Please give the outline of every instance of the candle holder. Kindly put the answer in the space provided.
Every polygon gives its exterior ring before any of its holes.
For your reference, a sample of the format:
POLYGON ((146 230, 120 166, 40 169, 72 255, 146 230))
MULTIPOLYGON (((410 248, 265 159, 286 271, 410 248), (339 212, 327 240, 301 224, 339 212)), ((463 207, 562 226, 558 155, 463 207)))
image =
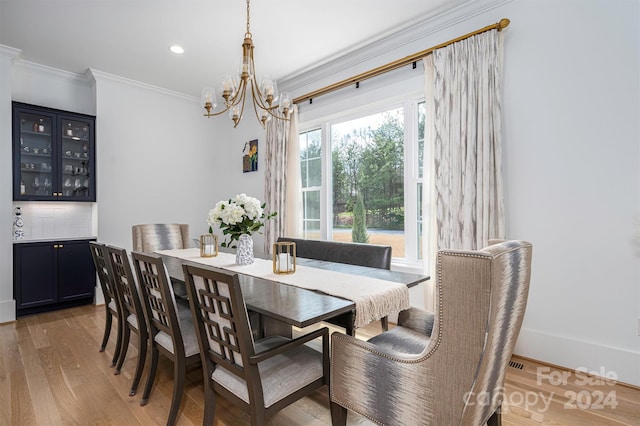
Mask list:
POLYGON ((212 234, 204 234, 200 236, 200 257, 214 257, 218 255, 218 240, 216 235, 212 234))
POLYGON ((276 274, 291 274, 295 272, 296 268, 296 244, 293 242, 276 242, 273 246, 273 272, 276 274))

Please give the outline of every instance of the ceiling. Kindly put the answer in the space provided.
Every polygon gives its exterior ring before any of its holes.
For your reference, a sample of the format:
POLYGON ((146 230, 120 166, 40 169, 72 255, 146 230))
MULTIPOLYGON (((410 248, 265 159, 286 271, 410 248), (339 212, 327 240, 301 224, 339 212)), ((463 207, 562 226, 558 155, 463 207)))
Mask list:
MULTIPOLYGON (((225 73, 237 70, 241 60, 241 46, 246 28, 246 1, 240 0, 0 0, 0 44, 21 50, 20 59, 83 75, 89 68, 198 97, 203 86, 216 87, 225 73), (179 56, 169 51, 168 46, 175 43, 184 47, 185 53, 179 56)), ((438 15, 471 0, 254 0, 251 4, 250 26, 255 46, 255 65, 257 74, 269 74, 276 80, 291 76, 347 53, 412 24, 438 15)))

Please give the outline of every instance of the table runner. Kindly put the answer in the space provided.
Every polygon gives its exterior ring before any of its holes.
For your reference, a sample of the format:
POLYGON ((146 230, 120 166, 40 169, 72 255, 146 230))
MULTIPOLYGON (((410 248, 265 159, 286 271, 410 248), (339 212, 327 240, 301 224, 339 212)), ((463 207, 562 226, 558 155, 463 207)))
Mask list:
POLYGON ((292 274, 274 274, 272 260, 258 259, 251 265, 235 265, 235 254, 221 253, 215 257, 206 258, 200 257, 200 252, 198 248, 161 250, 156 253, 219 268, 298 287, 321 292, 353 301, 356 307, 355 327, 358 328, 392 313, 410 308, 408 287, 406 285, 374 278, 346 273, 296 265, 296 272, 292 274))

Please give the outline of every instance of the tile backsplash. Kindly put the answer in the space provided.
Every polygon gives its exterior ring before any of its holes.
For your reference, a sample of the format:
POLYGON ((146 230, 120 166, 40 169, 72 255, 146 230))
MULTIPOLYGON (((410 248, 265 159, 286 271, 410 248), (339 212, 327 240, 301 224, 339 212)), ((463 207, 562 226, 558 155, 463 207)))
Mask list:
POLYGON ((20 206, 24 223, 23 229, 26 240, 32 240, 85 237, 91 237, 97 235, 97 211, 95 203, 55 202, 13 202, 13 208, 20 206))

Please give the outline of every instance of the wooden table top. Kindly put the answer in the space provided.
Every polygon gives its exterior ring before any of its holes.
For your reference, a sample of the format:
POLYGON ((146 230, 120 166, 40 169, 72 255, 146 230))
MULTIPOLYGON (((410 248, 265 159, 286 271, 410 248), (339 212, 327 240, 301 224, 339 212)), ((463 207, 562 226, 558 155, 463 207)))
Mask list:
MULTIPOLYGON (((238 275, 246 305, 248 309, 291 325, 299 327, 305 327, 347 312, 352 312, 355 308, 354 302, 337 297, 265 279, 239 273, 238 275)), ((307 259, 296 258, 297 264, 306 266, 381 279, 403 284, 412 287, 429 279, 429 276, 380 269, 307 259)), ((189 261, 166 255, 161 255, 174 285, 174 289, 177 295, 182 296, 186 295, 182 265, 189 261)), ((201 266, 202 264, 192 263, 201 266)))

